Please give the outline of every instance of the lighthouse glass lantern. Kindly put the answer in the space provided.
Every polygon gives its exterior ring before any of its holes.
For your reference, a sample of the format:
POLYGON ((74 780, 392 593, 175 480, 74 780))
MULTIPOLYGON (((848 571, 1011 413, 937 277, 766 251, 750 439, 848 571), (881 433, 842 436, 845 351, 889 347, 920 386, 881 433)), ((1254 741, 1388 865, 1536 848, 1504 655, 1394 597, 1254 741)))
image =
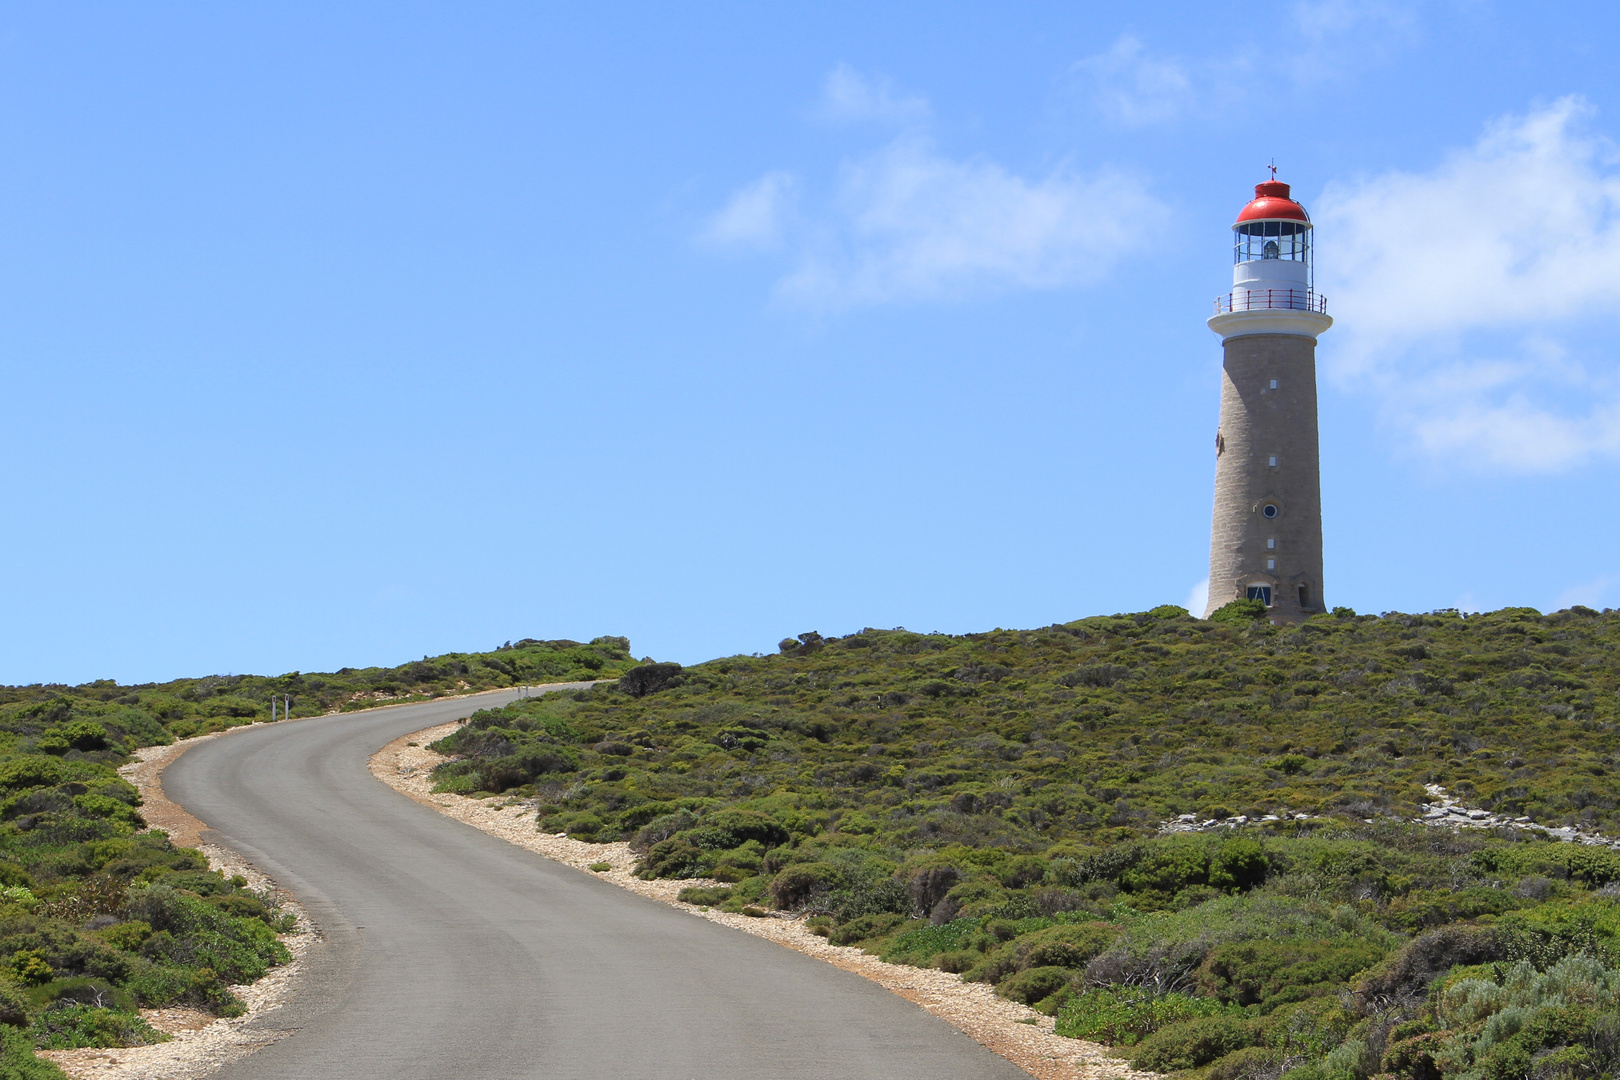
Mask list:
POLYGON ((1218 306, 1218 312, 1273 309, 1320 310, 1315 296, 1310 242, 1312 225, 1303 207, 1291 198, 1289 184, 1272 181, 1256 185, 1256 198, 1244 208, 1233 227, 1234 272, 1232 292, 1218 306))

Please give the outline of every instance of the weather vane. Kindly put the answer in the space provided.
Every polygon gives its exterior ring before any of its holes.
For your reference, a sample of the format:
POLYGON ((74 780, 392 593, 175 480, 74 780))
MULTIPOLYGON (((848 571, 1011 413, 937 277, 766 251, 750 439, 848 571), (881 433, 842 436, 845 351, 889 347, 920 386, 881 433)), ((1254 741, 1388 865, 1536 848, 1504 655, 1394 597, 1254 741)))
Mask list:
POLYGON ((1271 179, 1274 183, 1276 180, 1277 170, 1274 157, 1266 167, 1270 170, 1271 175, 1271 179))

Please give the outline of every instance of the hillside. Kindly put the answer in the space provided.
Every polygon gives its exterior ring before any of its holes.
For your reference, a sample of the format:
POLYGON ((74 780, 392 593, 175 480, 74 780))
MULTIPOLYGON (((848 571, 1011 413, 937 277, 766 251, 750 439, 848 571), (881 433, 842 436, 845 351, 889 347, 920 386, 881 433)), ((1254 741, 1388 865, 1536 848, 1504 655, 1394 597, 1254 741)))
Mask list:
POLYGON ((290 701, 294 717, 496 687, 617 676, 635 665, 623 638, 601 638, 592 643, 523 641, 486 653, 451 654, 390 668, 350 669, 319 675, 217 676, 127 687, 106 681, 77 686, 0 687, 0 1077, 48 1078, 63 1074, 32 1055, 32 1049, 135 1045, 166 1038, 142 1020, 137 1008, 185 1005, 232 1017, 243 1008, 229 986, 255 980, 289 956, 276 935, 292 925, 272 898, 211 870, 201 852, 175 847, 164 833, 145 829, 137 791, 116 773, 133 749, 270 718, 269 700, 290 701))
POLYGON ((1414 824, 1436 783, 1468 807, 1620 837, 1614 783, 1620 613, 1589 611, 1359 616, 1344 610, 1286 629, 1246 619, 1198 620, 1170 607, 1029 630, 954 636, 870 630, 839 639, 805 633, 770 656, 731 657, 688 668, 643 664, 613 685, 483 712, 438 747, 459 757, 440 772, 441 789, 532 798, 540 828, 584 838, 632 840, 647 876, 716 878, 689 898, 742 911, 776 907, 809 912, 829 936, 896 960, 951 969, 1059 1016, 1059 1032, 1120 1044, 1143 1069, 1206 1069, 1212 1077, 1508 1076, 1609 1075, 1620 1060, 1614 1022, 1620 997, 1620 852, 1554 841, 1526 825, 1468 830, 1414 824), (1222 824, 1184 835, 1160 833, 1182 814, 1222 824))

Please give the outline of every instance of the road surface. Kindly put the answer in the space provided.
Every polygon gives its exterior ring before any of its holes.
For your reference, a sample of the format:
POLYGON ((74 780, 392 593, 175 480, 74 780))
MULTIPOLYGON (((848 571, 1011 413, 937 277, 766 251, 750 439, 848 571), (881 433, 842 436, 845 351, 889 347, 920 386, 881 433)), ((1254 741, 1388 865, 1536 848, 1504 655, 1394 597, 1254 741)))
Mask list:
POLYGON ((303 902, 324 933, 291 1003, 254 1023, 293 1034, 213 1074, 221 1080, 635 1080, 1027 1080, 1028 1075, 931 1015, 864 979, 771 943, 700 919, 538 856, 421 806, 376 780, 367 770, 368 757, 394 738, 516 697, 505 693, 258 726, 198 745, 165 769, 164 791, 303 902))

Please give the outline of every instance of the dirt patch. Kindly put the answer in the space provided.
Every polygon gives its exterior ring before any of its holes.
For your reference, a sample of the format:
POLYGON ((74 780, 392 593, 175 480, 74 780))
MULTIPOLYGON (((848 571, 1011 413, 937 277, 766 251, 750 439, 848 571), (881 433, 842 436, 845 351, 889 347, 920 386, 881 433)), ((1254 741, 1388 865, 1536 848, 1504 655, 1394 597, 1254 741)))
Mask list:
POLYGON ((777 913, 757 919, 681 903, 675 897, 684 886, 719 884, 705 879, 643 881, 632 874, 637 857, 625 843, 594 844, 536 831, 533 805, 527 801, 493 798, 483 800, 432 792, 431 771, 446 758, 426 747, 459 727, 451 722, 408 735, 390 743, 369 760, 372 774, 415 801, 516 845, 700 917, 776 942, 869 979, 940 1017, 1040 1080, 1156 1080, 1157 1074, 1136 1071, 1098 1044, 1055 1036, 1053 1019, 996 995, 989 985, 963 982, 957 974, 885 963, 857 948, 835 946, 807 930, 802 919, 777 913), (589 865, 607 862, 613 869, 597 874, 589 865))

